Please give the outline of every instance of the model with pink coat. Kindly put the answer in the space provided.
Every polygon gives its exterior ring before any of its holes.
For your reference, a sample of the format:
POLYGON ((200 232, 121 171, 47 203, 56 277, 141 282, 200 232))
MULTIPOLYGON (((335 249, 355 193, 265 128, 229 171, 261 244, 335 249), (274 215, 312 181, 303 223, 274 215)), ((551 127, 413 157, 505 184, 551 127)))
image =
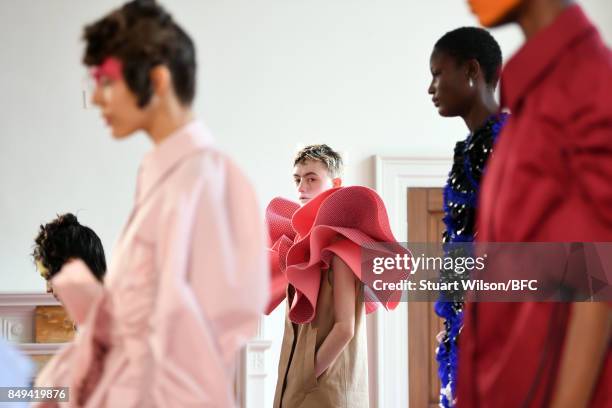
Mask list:
POLYGON ((203 124, 195 119, 190 108, 195 92, 195 50, 190 38, 159 5, 152 1, 131 1, 85 28, 85 64, 92 69, 95 86, 92 98, 117 140, 143 130, 155 145, 142 162, 138 175, 134 207, 114 249, 104 285, 95 280, 81 260, 69 261, 53 279, 53 287, 79 328, 76 338, 47 364, 37 379, 36 386, 70 386, 70 402, 44 402, 36 406, 97 407, 231 407, 235 405, 232 391, 237 350, 256 332, 258 321, 268 299, 268 278, 262 226, 254 192, 244 175, 228 157, 215 148, 212 136, 203 124))

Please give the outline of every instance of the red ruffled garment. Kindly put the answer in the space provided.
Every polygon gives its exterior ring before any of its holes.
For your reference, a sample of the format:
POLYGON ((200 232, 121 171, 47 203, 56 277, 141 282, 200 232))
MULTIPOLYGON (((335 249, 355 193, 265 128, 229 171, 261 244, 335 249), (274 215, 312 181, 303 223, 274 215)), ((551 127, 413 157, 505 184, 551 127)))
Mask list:
MULTIPOLYGON (((391 230, 386 209, 379 195, 369 188, 357 186, 332 188, 320 194, 301 207, 297 203, 281 198, 274 198, 267 207, 266 218, 270 242, 269 254, 271 269, 271 298, 266 311, 267 315, 285 299, 287 285, 291 284, 296 290, 296 296, 289 312, 290 321, 300 324, 309 323, 315 316, 321 275, 321 271, 329 268, 333 256, 338 256, 346 263, 360 281, 364 283, 366 308, 367 313, 374 311, 380 303, 388 310, 397 307, 401 292, 374 291, 371 284, 373 275, 363 266, 368 264, 365 254, 383 254, 389 257, 409 252, 397 244, 391 230)), ((408 277, 409 270, 393 270, 382 279, 386 282, 398 282, 408 277)))

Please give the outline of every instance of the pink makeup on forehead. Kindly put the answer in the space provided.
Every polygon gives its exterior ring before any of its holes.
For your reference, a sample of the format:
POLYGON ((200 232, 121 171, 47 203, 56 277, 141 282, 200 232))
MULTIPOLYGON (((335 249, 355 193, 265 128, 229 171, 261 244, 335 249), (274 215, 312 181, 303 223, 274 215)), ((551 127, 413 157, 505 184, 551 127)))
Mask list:
POLYGON ((93 68, 92 69, 92 75, 95 80, 99 81, 101 77, 106 77, 113 80, 117 80, 122 78, 122 64, 120 60, 114 57, 109 57, 104 60, 102 64, 93 68))

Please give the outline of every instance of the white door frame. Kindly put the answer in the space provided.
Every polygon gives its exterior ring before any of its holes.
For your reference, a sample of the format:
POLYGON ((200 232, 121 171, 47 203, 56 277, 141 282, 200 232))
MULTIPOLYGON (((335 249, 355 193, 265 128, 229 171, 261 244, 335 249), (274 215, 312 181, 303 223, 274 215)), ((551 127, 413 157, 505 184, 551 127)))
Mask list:
MULTIPOLYGON (((407 241, 408 232, 407 189, 411 187, 444 187, 453 159, 449 157, 397 157, 376 155, 375 160, 376 190, 385 203, 394 235, 399 242, 407 241)), ((374 314, 375 327, 374 354, 376 382, 372 388, 375 394, 374 400, 379 408, 394 407, 408 407, 408 324, 408 303, 401 303, 395 310, 388 312, 381 310, 374 314)))

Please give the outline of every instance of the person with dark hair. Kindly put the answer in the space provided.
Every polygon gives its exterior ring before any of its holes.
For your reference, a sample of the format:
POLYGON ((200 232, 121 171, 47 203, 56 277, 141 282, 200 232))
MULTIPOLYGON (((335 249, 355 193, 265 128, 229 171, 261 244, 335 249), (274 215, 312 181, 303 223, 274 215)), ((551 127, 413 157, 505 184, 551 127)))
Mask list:
POLYGON ((152 0, 133 0, 85 28, 85 64, 90 67, 95 83, 92 99, 101 111, 116 138, 123 138, 142 130, 154 144, 139 168, 134 207, 113 251, 113 259, 103 286, 91 276, 87 263, 79 259, 67 262, 52 279, 54 290, 79 328, 75 342, 51 359, 37 379, 37 386, 70 386, 70 407, 235 407, 233 389, 237 352, 248 339, 256 334, 259 320, 268 299, 268 280, 263 229, 254 191, 243 173, 228 156, 215 148, 212 137, 204 125, 195 119, 191 107, 195 92, 196 55, 193 42, 167 11, 152 0))
MULTIPOLYGON (((517 22, 527 40, 504 68, 501 81, 501 105, 513 112, 497 144, 482 184, 477 222, 479 234, 476 240, 484 242, 556 242, 575 243, 612 241, 612 74, 612 52, 604 43, 597 29, 578 5, 568 0, 468 0, 470 6, 483 25, 491 27, 517 22)), ((464 314, 464 328, 461 334, 457 399, 459 407, 612 407, 612 312, 609 304, 598 302, 519 302, 513 303, 467 303, 464 314)))
POLYGON ((101 112, 116 138, 127 137, 140 128, 147 130, 151 139, 157 144, 168 135, 168 129, 194 121, 190 107, 195 96, 196 80, 196 62, 195 47, 191 39, 166 11, 153 0, 134 0, 85 28, 84 35, 86 47, 82 62, 91 69, 96 84, 93 102, 100 107, 101 112), (159 123, 149 131, 144 127, 159 123))
POLYGON ((38 270, 47 283, 47 292, 53 293, 51 280, 69 260, 78 259, 83 260, 98 281, 102 282, 106 271, 106 263, 104 251, 100 238, 92 229, 79 223, 76 216, 71 213, 67 213, 59 216, 51 222, 41 226, 38 234, 35 239, 35 247, 32 255, 38 270))
MULTIPOLYGON (((499 134, 506 121, 508 115, 501 112, 494 96, 502 63, 502 55, 499 45, 488 31, 474 27, 462 27, 447 33, 436 42, 430 60, 432 81, 428 90, 440 115, 446 117, 462 117, 469 130, 469 136, 455 145, 453 163, 443 195, 445 231, 442 238, 444 243, 472 242, 476 234, 475 221, 477 198, 484 169, 499 134)), ((441 383, 440 403, 444 408, 455 405, 458 350, 458 338, 462 327, 463 303, 461 294, 454 295, 440 298, 435 305, 435 311, 444 321, 444 329, 438 336, 439 344, 435 353, 439 366, 438 371, 441 383)), ((453 282, 463 277, 450 269, 441 271, 441 282, 453 282)), ((466 256, 453 251, 449 256, 466 256)))

